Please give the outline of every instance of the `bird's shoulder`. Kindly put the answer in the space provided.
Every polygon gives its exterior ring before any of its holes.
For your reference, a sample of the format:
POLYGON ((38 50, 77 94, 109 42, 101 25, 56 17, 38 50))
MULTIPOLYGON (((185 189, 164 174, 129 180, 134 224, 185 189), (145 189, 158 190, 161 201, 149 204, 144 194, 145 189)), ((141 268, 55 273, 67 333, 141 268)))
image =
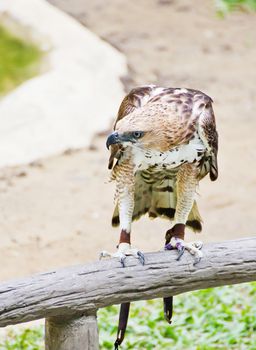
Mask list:
POLYGON ((117 117, 114 124, 114 129, 115 129, 117 122, 124 118, 132 113, 134 117, 143 115, 145 118, 150 115, 156 113, 160 116, 164 116, 173 119, 177 119, 178 124, 180 120, 188 120, 193 117, 193 119, 197 117, 203 108, 208 105, 211 105, 212 101, 211 97, 198 90, 186 88, 169 88, 152 85, 146 85, 148 86, 143 86, 132 89, 125 97, 120 105, 117 117))

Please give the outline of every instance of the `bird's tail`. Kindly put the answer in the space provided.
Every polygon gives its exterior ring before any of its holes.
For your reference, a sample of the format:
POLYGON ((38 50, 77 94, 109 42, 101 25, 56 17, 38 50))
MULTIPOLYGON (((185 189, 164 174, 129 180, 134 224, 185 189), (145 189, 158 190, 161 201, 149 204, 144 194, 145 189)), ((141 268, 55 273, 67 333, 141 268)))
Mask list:
MULTIPOLYGON (((132 221, 137 220, 144 214, 148 213, 149 217, 153 219, 157 217, 161 217, 173 220, 177 203, 176 182, 175 178, 166 179, 159 181, 154 181, 152 184, 150 180, 143 178, 143 174, 138 173, 136 176, 135 195, 135 203, 132 221)), ((202 220, 197 207, 196 200, 194 203, 186 223, 193 231, 200 232, 202 228, 201 224, 202 220)), ((112 220, 112 226, 119 226, 119 217, 118 206, 116 206, 114 212, 112 220)))

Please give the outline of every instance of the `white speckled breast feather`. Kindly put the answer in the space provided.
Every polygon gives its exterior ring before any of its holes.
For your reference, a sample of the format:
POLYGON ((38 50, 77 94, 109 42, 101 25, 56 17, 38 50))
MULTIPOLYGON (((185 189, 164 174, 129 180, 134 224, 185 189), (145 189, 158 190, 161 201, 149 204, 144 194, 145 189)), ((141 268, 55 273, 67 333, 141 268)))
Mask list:
POLYGON ((135 171, 140 170, 144 170, 151 166, 164 166, 168 169, 175 168, 185 163, 191 163, 200 161, 204 154, 206 150, 206 148, 196 132, 194 138, 187 144, 183 145, 173 148, 166 152, 162 152, 154 150, 148 150, 146 151, 140 148, 136 147, 132 147, 133 160, 135 165, 135 171))

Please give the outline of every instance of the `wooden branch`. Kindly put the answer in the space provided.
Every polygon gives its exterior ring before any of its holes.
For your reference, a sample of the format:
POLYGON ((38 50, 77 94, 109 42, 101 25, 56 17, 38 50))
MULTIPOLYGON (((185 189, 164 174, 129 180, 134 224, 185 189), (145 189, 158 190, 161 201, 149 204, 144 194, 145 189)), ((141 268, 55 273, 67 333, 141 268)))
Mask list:
POLYGON ((79 350, 99 350, 99 341, 97 323, 96 314, 92 315, 85 315, 78 318, 68 319, 61 317, 54 317, 46 319, 45 330, 45 350, 68 350, 72 349, 79 350))
POLYGON ((155 298, 173 295, 195 290, 256 280, 256 237, 239 240, 208 244, 203 248, 204 257, 198 265, 193 266, 193 256, 186 252, 180 261, 176 261, 177 251, 167 251, 146 254, 146 266, 141 266, 137 259, 129 256, 126 260, 126 267, 122 268, 119 262, 114 259, 101 261, 85 266, 77 266, 40 274, 24 279, 8 282, 0 285, 0 326, 4 326, 37 319, 56 316, 69 317, 77 317, 89 312, 95 313, 98 308, 130 301, 155 298))

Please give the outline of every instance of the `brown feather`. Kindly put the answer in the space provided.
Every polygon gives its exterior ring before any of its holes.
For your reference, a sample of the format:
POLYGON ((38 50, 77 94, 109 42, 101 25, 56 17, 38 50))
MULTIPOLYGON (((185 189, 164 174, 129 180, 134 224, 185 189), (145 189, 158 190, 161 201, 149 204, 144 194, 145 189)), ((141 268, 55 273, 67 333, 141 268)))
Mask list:
MULTIPOLYGON (((134 209, 132 219, 134 222, 147 213, 151 219, 158 217, 173 220, 177 201, 176 184, 176 179, 174 174, 166 175, 167 179, 160 179, 164 176, 161 174, 154 174, 145 176, 145 171, 143 176, 143 172, 138 172, 136 175, 135 186, 134 209), (173 191, 169 191, 171 187, 173 191)), ((189 215, 186 225, 196 232, 200 232, 202 228, 201 224, 202 220, 197 207, 196 200, 189 215)), ((112 219, 112 226, 119 226, 119 217, 118 206, 116 205, 112 219)))
MULTIPOLYGON (((164 152, 188 143, 198 133, 206 148, 206 152, 198 164, 193 165, 197 170, 199 180, 208 174, 213 182, 218 176, 217 156, 218 150, 218 135, 216 129, 215 118, 212 106, 212 99, 201 91, 189 89, 161 88, 154 86, 145 86, 134 89, 125 97, 120 106, 114 128, 119 134, 141 130, 145 132, 142 140, 144 149, 151 149, 164 152)), ((176 177, 179 167, 173 169, 157 171, 150 169, 135 172, 134 205, 132 220, 136 220, 146 213, 152 218, 159 217, 174 218, 177 201, 176 177)), ((123 178, 125 173, 123 164, 127 162, 127 157, 132 161, 130 150, 120 145, 111 145, 111 153, 109 161, 109 168, 113 167, 115 158, 118 160, 114 167, 112 174, 113 179, 119 179, 119 188, 125 185, 125 181, 132 180, 123 178)), ((189 214, 186 225, 191 227, 194 231, 200 231, 202 227, 200 215, 195 201, 189 214)), ((116 206, 112 220, 114 226, 119 224, 118 206, 116 206)), ((134 177, 130 168, 130 177, 134 177)))

